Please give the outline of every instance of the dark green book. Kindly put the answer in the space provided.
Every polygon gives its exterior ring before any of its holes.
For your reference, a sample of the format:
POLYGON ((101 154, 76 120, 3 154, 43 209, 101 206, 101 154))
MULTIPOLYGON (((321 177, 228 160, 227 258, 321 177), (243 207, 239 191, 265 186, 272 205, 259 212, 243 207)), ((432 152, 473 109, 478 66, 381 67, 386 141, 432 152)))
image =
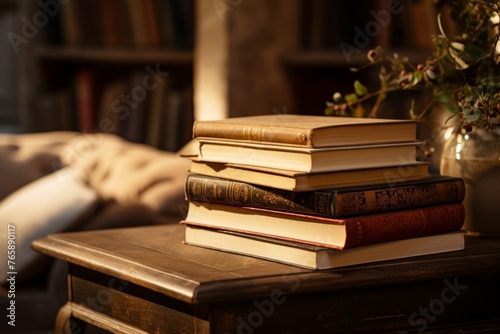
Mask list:
POLYGON ((256 207, 274 210, 302 213, 332 217, 341 217, 363 215, 380 212, 407 209, 433 205, 462 202, 465 194, 465 187, 462 179, 453 177, 434 175, 427 179, 415 181, 357 187, 351 187, 301 192, 296 192, 255 185, 231 180, 196 174, 189 174, 186 179, 185 188, 186 197, 189 201, 218 203, 239 206, 256 207))

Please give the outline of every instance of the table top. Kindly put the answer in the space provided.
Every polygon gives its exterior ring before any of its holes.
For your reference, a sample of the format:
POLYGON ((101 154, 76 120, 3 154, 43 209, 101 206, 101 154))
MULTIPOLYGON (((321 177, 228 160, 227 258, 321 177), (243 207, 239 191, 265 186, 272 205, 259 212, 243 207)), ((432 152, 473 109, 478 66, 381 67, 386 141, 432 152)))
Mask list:
POLYGON ((325 270, 310 270, 245 256, 182 244, 185 227, 181 225, 160 225, 152 226, 54 234, 33 242, 32 247, 35 251, 108 275, 123 279, 138 285, 188 303, 195 304, 251 299, 269 295, 273 289, 280 289, 289 293, 306 293, 395 284, 407 284, 426 280, 453 277, 459 275, 480 275, 500 271, 500 239, 466 237, 466 249, 460 251, 325 270))

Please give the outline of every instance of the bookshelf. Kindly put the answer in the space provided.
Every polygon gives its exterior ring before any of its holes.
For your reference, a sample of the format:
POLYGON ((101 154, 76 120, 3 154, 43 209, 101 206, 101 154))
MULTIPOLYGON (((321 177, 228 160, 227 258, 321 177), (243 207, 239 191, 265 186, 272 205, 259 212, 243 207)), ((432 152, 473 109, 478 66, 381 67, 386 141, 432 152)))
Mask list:
MULTIPOLYGON (((368 63, 366 55, 369 50, 379 45, 388 52, 406 56, 413 62, 425 61, 433 46, 432 35, 438 34, 437 16, 438 10, 432 0, 404 1, 380 0, 363 3, 348 1, 335 3, 325 0, 299 1, 302 14, 300 20, 301 33, 298 48, 284 55, 281 59, 292 82, 293 95, 297 97, 296 105, 299 110, 310 110, 314 114, 322 114, 325 106, 325 101, 330 100, 334 92, 348 93, 353 91, 352 85, 355 79, 359 79, 372 91, 378 87, 378 73, 373 68, 367 68, 355 73, 350 68, 359 68, 368 63)), ((382 112, 381 117, 408 118, 409 100, 400 102, 397 106, 390 105, 382 112)))
POLYGON ((191 66, 193 61, 193 52, 188 50, 134 50, 106 49, 92 48, 80 49, 68 47, 42 47, 36 50, 36 54, 37 58, 43 61, 73 62, 98 63, 142 64, 146 63, 148 64, 165 63, 173 65, 186 66, 191 66))
POLYGON ((50 7, 43 7, 39 2, 21 1, 18 17, 25 18, 37 27, 37 33, 26 44, 20 44, 20 105, 19 110, 24 133, 61 130, 114 133, 134 142, 144 143, 169 151, 175 151, 191 139, 191 126, 193 119, 192 79, 193 75, 194 1, 132 0, 128 1, 108 0, 74 0, 63 2, 51 2, 50 7))
MULTIPOLYGON (((9 40, 7 38, 3 38, 0 43, 0 58, 2 61, 0 64, 0 71, 1 75, 0 80, 0 132, 18 132, 18 118, 16 113, 17 105, 17 97, 18 93, 17 86, 17 69, 18 63, 16 54, 12 50, 9 40)), ((0 3, 0 34, 5 37, 11 32, 16 31, 17 21, 17 1, 2 0, 0 3)))

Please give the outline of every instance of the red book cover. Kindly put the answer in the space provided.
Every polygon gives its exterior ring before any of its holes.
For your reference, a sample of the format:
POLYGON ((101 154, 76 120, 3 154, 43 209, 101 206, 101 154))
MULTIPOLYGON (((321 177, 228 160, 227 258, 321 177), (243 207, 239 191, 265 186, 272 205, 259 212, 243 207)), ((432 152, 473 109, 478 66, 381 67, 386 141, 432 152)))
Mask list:
POLYGON ((122 0, 106 0, 100 2, 102 13, 100 16, 102 21, 102 32, 103 46, 110 48, 125 48, 133 46, 130 16, 128 8, 124 4, 122 0))
POLYGON ((340 219, 288 212, 284 212, 252 207, 238 207, 219 204, 190 202, 187 218, 182 223, 258 235, 307 244, 338 249, 344 249, 392 241, 431 235, 460 230, 464 222, 465 212, 462 203, 457 203, 424 207, 412 209, 367 215, 356 216, 340 219))
POLYGON ((442 233, 458 230, 462 227, 465 217, 465 211, 462 203, 455 203, 453 204, 432 206, 416 209, 399 211, 356 217, 351 217, 343 220, 346 227, 346 240, 344 248, 349 248, 391 241, 411 238, 442 233))
POLYGON ((94 128, 95 124, 95 104, 96 98, 94 95, 94 91, 92 75, 91 71, 87 69, 82 69, 76 73, 75 83, 76 89, 76 103, 78 110, 79 131, 89 132, 94 128))

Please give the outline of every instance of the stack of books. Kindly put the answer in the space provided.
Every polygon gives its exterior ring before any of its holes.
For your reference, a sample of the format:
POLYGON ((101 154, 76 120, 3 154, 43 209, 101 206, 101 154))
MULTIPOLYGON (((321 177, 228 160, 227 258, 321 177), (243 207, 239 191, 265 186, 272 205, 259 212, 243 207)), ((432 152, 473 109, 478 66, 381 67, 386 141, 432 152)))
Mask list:
POLYGON ((464 248, 464 235, 460 232, 465 216, 462 202, 465 190, 462 179, 429 174, 427 163, 417 161, 416 123, 412 121, 294 115, 288 114, 233 118, 215 121, 196 121, 193 128, 193 135, 199 142, 199 155, 192 159, 190 173, 186 178, 185 191, 189 204, 187 216, 181 223, 186 225, 185 243, 210 248, 267 259, 313 269, 322 269, 459 250, 464 248))

